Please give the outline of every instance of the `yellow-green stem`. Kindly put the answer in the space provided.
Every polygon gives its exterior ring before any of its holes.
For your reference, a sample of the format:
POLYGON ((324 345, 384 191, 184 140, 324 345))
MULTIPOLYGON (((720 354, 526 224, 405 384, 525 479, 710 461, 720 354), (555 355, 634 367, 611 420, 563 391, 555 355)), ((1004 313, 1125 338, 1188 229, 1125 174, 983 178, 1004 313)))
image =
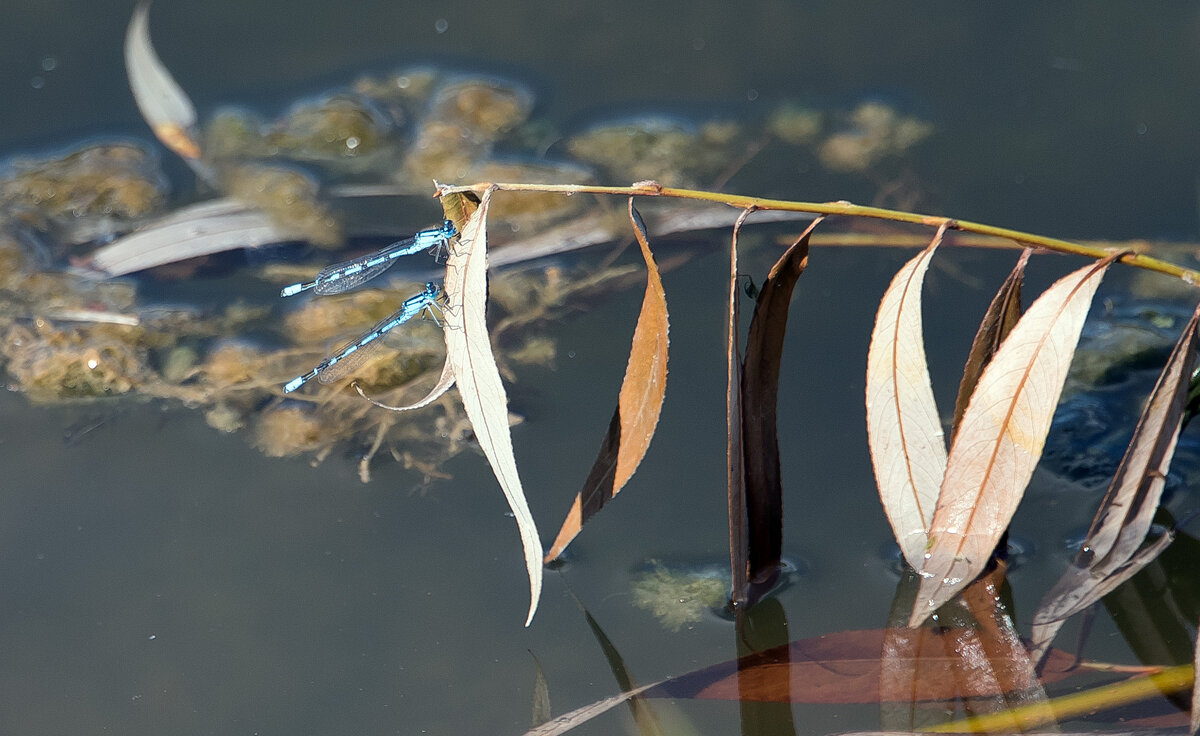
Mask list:
POLYGON ((954 733, 973 733, 993 731, 1022 731, 1049 724, 1190 688, 1193 682, 1193 666, 1188 664, 1166 668, 1157 673, 1133 678, 1101 687, 995 713, 970 717, 924 729, 929 732, 954 733))
MULTIPOLYGON (((438 186, 437 195, 466 192, 481 192, 490 188, 507 191, 556 192, 567 194, 606 194, 628 196, 666 197, 714 202, 740 209, 778 210, 879 219, 916 224, 936 228, 946 225, 951 229, 1010 240, 1022 246, 1031 246, 1057 252, 1084 256, 1098 259, 1111 255, 1112 251, 1030 233, 957 219, 839 202, 815 203, 773 199, 661 186, 653 182, 641 182, 630 186, 613 186, 517 183, 479 183, 461 186, 438 186)), ((1121 256, 1120 262, 1178 278, 1194 286, 1200 285, 1200 272, 1137 253, 1129 252, 1121 256)))

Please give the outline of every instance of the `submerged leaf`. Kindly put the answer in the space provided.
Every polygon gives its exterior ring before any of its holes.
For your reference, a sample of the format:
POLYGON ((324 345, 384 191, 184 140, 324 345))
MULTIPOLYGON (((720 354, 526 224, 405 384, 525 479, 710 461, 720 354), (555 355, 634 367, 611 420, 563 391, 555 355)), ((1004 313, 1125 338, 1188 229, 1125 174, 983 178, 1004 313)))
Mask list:
POLYGON ((881 502, 896 539, 908 563, 919 569, 927 544, 927 535, 947 463, 944 437, 926 362, 921 310, 921 290, 926 269, 941 240, 941 230, 930 246, 911 260, 896 274, 881 300, 871 338, 867 364, 866 391, 868 441, 881 502))
POLYGON ((94 251, 91 256, 91 265, 111 276, 123 275, 192 258, 240 248, 287 241, 295 236, 273 223, 266 214, 230 199, 218 199, 184 207, 138 230, 94 251))
MULTIPOLYGON (((838 704, 880 702, 881 661, 887 630, 843 631, 792 643, 667 680, 648 692, 647 696, 658 697, 838 704)), ((917 641, 907 656, 914 658, 911 669, 922 674, 902 697, 918 701, 954 700, 960 698, 993 697, 1027 685, 1028 657, 1024 651, 991 653, 988 677, 978 677, 972 669, 977 663, 964 659, 956 649, 966 632, 951 628, 943 630, 922 630, 911 635, 917 641)), ((1076 670, 1074 657, 1055 650, 1043 675, 1043 682, 1061 680, 1076 670)))
POLYGON ((616 409, 596 460, 582 489, 577 495, 553 545, 545 557, 546 562, 556 559, 579 532, 584 523, 620 491, 632 476, 646 453, 657 426, 665 393, 667 372, 669 323, 665 295, 658 270, 651 252, 645 226, 630 197, 629 214, 647 269, 647 284, 616 409))
MULTIPOLYGON (((914 730, 927 724, 928 711, 915 696, 914 683, 947 675, 944 663, 937 659, 928 664, 918 655, 927 640, 932 637, 943 643, 947 655, 957 654, 958 659, 949 672, 965 691, 975 692, 971 702, 972 713, 1003 713, 1015 707, 1046 701, 1046 694, 1038 680, 1033 662, 1022 643, 1002 594, 1007 566, 1001 562, 978 579, 939 612, 939 627, 891 628, 885 633, 881 685, 883 725, 891 729, 914 730)), ((892 612, 906 618, 910 606, 904 605, 902 611, 894 608, 892 612)), ((1023 730, 1020 722, 1014 721, 1009 727, 1013 732, 1023 730)))
POLYGON ((519 528, 530 582, 531 601, 525 625, 529 625, 537 607, 542 584, 541 545, 537 530, 527 504, 516 467, 509 430, 507 397, 492 351, 486 323, 487 279, 487 253, 486 220, 491 194, 489 189, 463 229, 458 244, 450 249, 445 282, 446 299, 444 332, 446 340, 447 357, 475 435, 503 490, 519 528))
POLYGON ((194 134, 196 118, 195 110, 189 98, 176 82, 156 54, 150 39, 148 24, 149 2, 142 2, 136 7, 127 30, 124 52, 128 78, 133 96, 143 117, 163 144, 187 161, 198 174, 211 182, 212 174, 206 165, 200 163, 201 151, 194 134))
POLYGON ((922 580, 909 625, 918 625, 982 572, 1010 521, 1038 462, 1074 351, 1095 292, 1113 259, 1113 255, 1060 279, 1033 303, 983 372, 955 436, 929 534, 929 544, 920 569, 922 580))
POLYGON ((782 487, 777 432, 777 404, 780 367, 791 299, 795 284, 807 266, 810 236, 822 219, 818 217, 772 267, 758 295, 756 306, 749 328, 741 381, 742 442, 746 495, 745 502, 749 587, 747 604, 751 604, 771 587, 779 575, 782 544, 782 487))
POLYGON ((1128 447, 1103 500, 1077 560, 1044 598, 1034 619, 1032 633, 1035 649, 1047 647, 1065 620, 1092 604, 1140 570, 1157 556, 1174 537, 1169 531, 1140 551, 1158 507, 1178 438, 1189 389, 1189 381, 1197 355, 1197 324, 1200 314, 1199 306, 1184 329, 1148 399, 1128 447))

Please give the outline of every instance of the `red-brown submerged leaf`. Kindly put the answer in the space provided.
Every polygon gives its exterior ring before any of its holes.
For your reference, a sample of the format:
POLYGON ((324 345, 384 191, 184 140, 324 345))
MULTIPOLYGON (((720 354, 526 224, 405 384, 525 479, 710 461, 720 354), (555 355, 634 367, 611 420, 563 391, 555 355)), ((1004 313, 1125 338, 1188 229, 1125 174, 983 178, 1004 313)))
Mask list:
POLYGON ((946 466, 945 438, 926 363, 921 310, 921 291, 924 275, 941 239, 937 236, 929 247, 912 259, 896 274, 881 300, 871 338, 866 373, 866 401, 869 448, 881 501, 897 542, 910 565, 919 569, 928 542, 927 536, 946 466))
POLYGON ((450 250, 445 281, 446 303, 443 328, 447 349, 447 358, 474 433, 505 495, 519 528, 529 578, 531 598, 526 623, 528 627, 537 608, 542 582, 541 545, 537 530, 527 504, 517 470, 509 429, 507 396, 492 351, 486 323, 487 275, 486 217, 491 194, 490 189, 463 229, 459 240, 450 250))
POLYGON ((1200 316, 1199 306, 1185 327, 1148 399, 1126 452, 1100 505, 1079 557, 1044 598, 1034 618, 1032 633, 1035 650, 1048 646, 1065 620, 1094 603, 1148 564, 1171 542, 1169 531, 1147 548, 1140 550, 1159 504, 1180 431, 1198 346, 1197 326, 1200 316))
MULTIPOLYGON (((881 702, 880 671, 886 629, 840 632, 796 642, 673 678, 651 689, 646 695, 656 697, 691 698, 839 704, 881 702)), ((1023 650, 1012 660, 1001 656, 989 661, 991 676, 984 678, 973 678, 966 669, 970 665, 954 649, 963 633, 956 629, 911 631, 917 641, 908 655, 915 659, 912 669, 920 672, 907 695, 915 701, 932 701, 999 696, 998 688, 1022 687, 1029 662, 1023 650)), ((1053 649, 1041 681, 1054 682, 1074 674, 1075 658, 1053 649)))
POLYGON ((1052 417, 1094 293, 1114 257, 1110 257, 1061 278, 1034 302, 986 367, 955 435, 931 527, 929 544, 920 571, 922 579, 909 624, 916 626, 981 573, 1010 521, 1041 454, 1052 417))
POLYGON ((810 234, 822 219, 817 217, 773 266, 759 293, 749 329, 741 382, 742 439, 748 552, 749 604, 771 587, 779 573, 782 543, 782 487, 777 432, 777 402, 780 367, 791 299, 795 284, 807 266, 810 234))
POLYGON ((619 492, 633 475, 648 449, 660 416, 666 385, 669 335, 669 323, 665 295, 641 217, 629 199, 629 216, 647 268, 647 284, 616 409, 596 460, 582 490, 578 493, 553 545, 545 557, 546 562, 556 559, 591 516, 619 492))

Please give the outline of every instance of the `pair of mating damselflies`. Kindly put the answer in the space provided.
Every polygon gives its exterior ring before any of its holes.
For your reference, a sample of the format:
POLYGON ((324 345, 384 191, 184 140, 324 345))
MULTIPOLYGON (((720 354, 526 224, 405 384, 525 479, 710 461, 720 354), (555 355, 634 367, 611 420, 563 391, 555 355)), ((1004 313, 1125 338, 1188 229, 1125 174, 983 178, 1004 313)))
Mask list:
MULTIPOLYGON (((378 276, 389 268, 401 257, 427 250, 440 250, 458 233, 451 220, 445 220, 441 227, 421 231, 408 238, 395 242, 376 252, 327 267, 321 270, 313 281, 294 284, 286 287, 281 291, 281 296, 288 297, 312 288, 316 294, 334 294, 344 292, 378 276)), ((437 307, 443 293, 441 287, 429 281, 422 292, 404 301, 400 309, 340 350, 326 358, 312 370, 289 381, 284 387, 284 393, 291 393, 313 378, 323 383, 331 383, 347 375, 363 362, 384 335, 423 312, 437 307)))

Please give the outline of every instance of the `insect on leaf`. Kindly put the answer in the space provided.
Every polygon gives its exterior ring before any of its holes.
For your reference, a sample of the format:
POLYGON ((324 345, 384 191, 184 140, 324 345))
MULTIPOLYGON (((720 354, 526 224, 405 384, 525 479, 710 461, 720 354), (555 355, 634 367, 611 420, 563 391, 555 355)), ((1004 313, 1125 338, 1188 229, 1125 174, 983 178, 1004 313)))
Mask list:
POLYGON ((527 504, 516 467, 509 428, 507 397, 492 351, 486 324, 487 270, 486 220, 491 194, 490 189, 463 229, 458 243, 450 249, 445 284, 446 299, 444 331, 448 360, 473 431, 502 488, 519 528, 529 577, 531 600, 525 625, 529 626, 537 607, 542 584, 541 545, 537 530, 527 504))
POLYGON ((1172 540, 1173 534, 1167 532, 1141 550, 1160 500, 1181 427, 1181 422, 1188 396, 1190 378, 1197 355, 1197 324, 1200 313, 1199 306, 1185 327, 1148 399, 1125 454, 1104 497, 1078 557, 1057 584, 1045 596, 1034 618, 1032 632, 1035 651, 1043 650, 1053 639, 1065 619, 1090 606, 1152 561, 1172 540))
POLYGON ((929 544, 919 569, 922 579, 909 624, 918 625, 984 570, 992 553, 1010 521, 1038 462, 1074 351, 1095 292, 1114 257, 1109 257, 1063 277, 1043 293, 1031 306, 985 368, 955 436, 929 534, 929 544))
POLYGON ((919 569, 927 543, 927 536, 947 462, 944 435, 932 388, 925 354, 921 309, 921 292, 924 276, 942 237, 942 229, 928 247, 903 266, 893 279, 880 303, 869 347, 866 378, 866 398, 868 442, 880 498, 898 545, 911 566, 919 569))
POLYGON ((190 164, 196 172, 211 183, 214 178, 210 169, 200 162, 201 150, 194 134, 196 112, 190 100, 157 56, 150 39, 148 23, 149 2, 142 2, 136 7, 127 30, 124 50, 127 74, 134 99, 144 119, 162 143, 190 164))
POLYGON ((577 495, 553 545, 544 558, 548 562, 556 559, 579 532, 583 524, 619 492, 632 476, 646 453, 657 426, 665 393, 667 371, 669 323, 665 295, 642 218, 629 199, 629 216, 647 268, 647 284, 616 409, 596 460, 581 490, 577 495))

